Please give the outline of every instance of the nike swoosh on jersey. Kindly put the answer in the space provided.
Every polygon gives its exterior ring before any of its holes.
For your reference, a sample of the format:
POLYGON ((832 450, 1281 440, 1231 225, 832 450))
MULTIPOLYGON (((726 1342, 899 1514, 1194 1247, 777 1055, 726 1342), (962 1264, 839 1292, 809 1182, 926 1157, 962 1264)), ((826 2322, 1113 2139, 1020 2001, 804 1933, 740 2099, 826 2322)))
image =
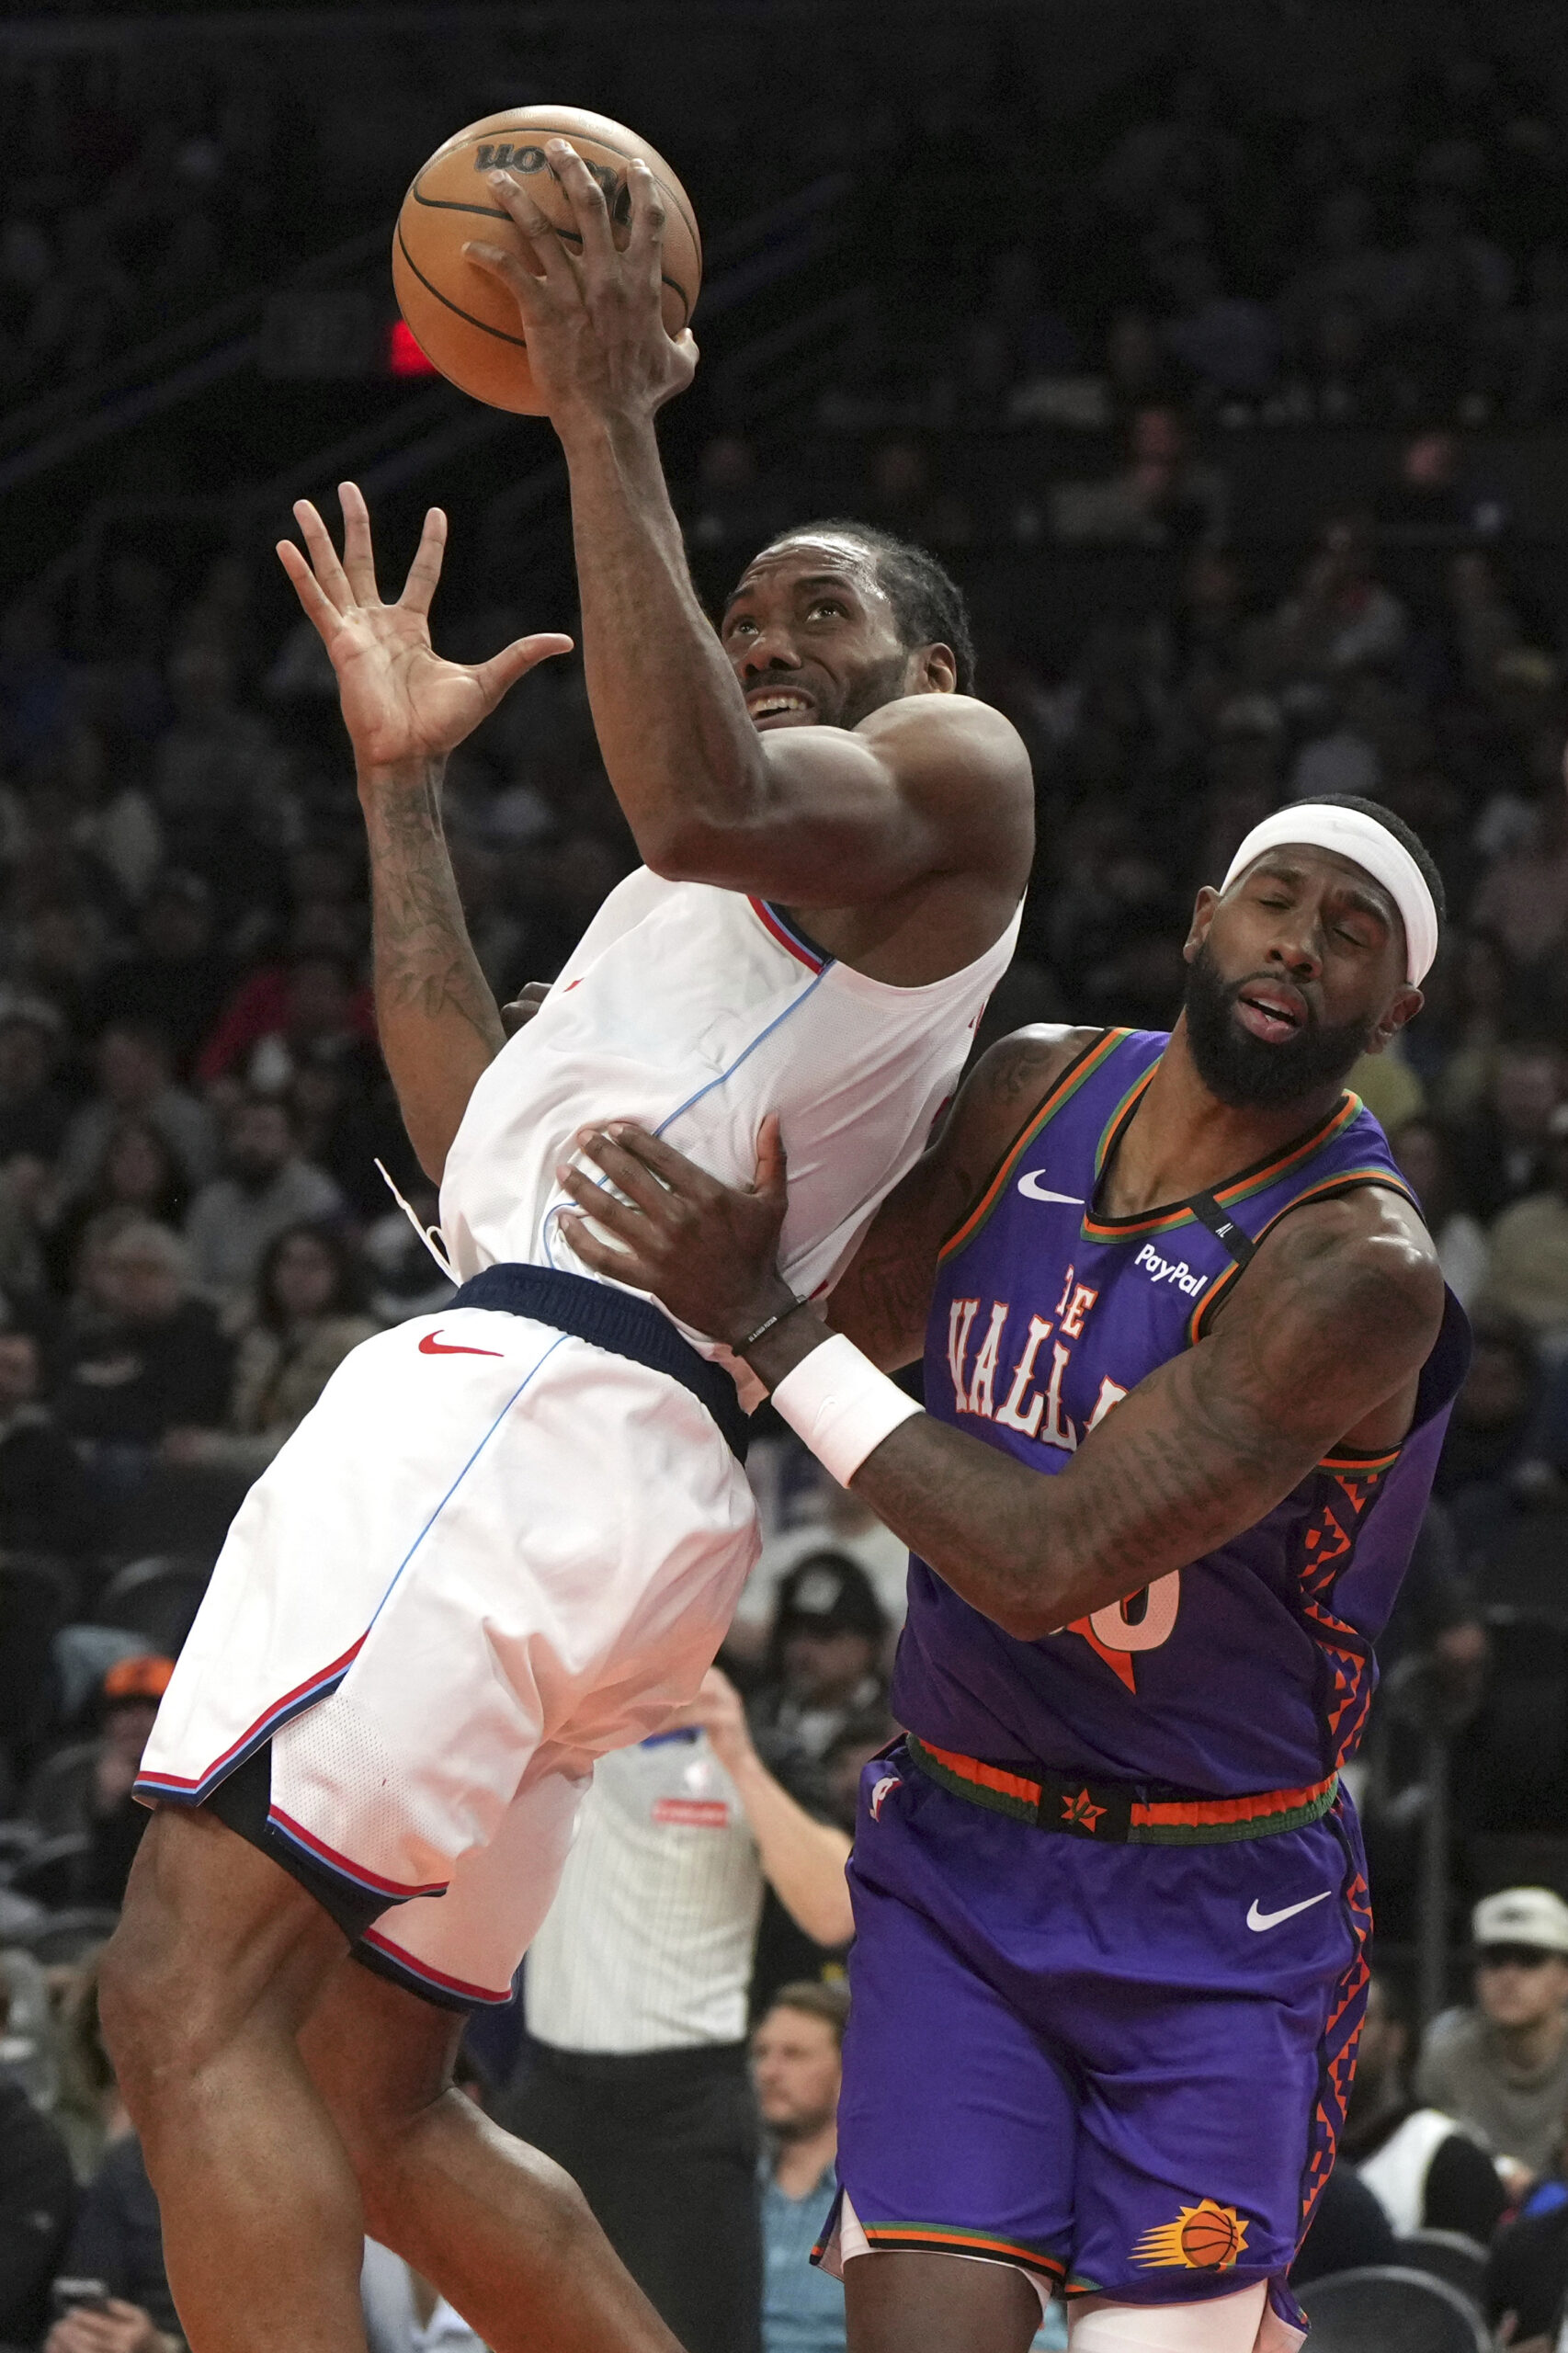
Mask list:
POLYGON ((1031 1171, 1024 1174, 1017 1181, 1017 1191, 1030 1199, 1045 1203, 1057 1203, 1072 1206, 1084 1206, 1083 1199, 1043 1188, 1037 1180, 1043 1175, 1044 1171, 1031 1171))
POLYGON ((1334 1891, 1323 1891, 1318 1894, 1272 1913, 1260 1912, 1256 1898, 1253 1901, 1246 1916, 1246 1925, 1252 1931, 1258 1932, 1269 1929, 1328 1899, 1334 1891))
POLYGON ((503 1352, 440 1342, 436 1332, 425 1334, 418 1343, 419 1352, 429 1355, 467 1354, 501 1358, 503 1352))

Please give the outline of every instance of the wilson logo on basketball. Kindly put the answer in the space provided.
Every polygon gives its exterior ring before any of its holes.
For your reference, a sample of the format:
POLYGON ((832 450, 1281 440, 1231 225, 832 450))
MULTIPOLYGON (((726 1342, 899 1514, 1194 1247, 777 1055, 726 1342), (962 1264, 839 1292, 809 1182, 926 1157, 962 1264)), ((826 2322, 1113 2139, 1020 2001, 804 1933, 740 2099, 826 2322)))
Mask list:
POLYGON ((1188 2268, 1223 2270, 1233 2267, 1245 2247, 1248 2224, 1233 2207, 1204 2199, 1192 2206, 1180 2208, 1176 2221, 1147 2231, 1132 2250, 1132 2259, 1142 2266, 1171 2266, 1188 2268))

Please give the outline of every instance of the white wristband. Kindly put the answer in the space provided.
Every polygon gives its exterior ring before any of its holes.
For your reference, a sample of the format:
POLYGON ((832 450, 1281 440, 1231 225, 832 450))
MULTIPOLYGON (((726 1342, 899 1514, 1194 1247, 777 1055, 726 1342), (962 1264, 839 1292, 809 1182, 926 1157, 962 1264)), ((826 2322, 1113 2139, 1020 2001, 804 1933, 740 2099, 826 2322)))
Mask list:
POLYGON ((840 1484, 846 1487, 872 1451, 902 1423, 923 1410, 865 1357, 845 1335, 836 1334, 809 1354, 771 1392, 771 1403, 840 1484))

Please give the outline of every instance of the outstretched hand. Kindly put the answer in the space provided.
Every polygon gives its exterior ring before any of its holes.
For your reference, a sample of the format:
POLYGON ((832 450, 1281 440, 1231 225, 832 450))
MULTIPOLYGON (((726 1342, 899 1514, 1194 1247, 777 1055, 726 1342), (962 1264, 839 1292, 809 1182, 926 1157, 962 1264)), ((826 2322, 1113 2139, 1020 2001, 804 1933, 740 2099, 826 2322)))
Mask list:
POLYGON ((279 541, 277 551, 305 612, 324 642, 337 676, 344 718, 362 770, 442 758, 494 709, 507 690, 540 662, 572 650, 572 639, 554 632, 517 639, 483 664, 465 665, 442 660, 431 647, 428 613, 441 569, 448 524, 440 508, 430 509, 401 596, 394 605, 382 602, 376 579, 369 515, 358 485, 339 485, 345 524, 342 560, 316 507, 303 499, 294 508, 310 558, 290 541, 279 541))
POLYGON ((557 1167, 558 1182, 585 1215, 564 1214, 560 1222, 574 1252, 595 1271, 653 1294, 681 1323, 731 1346, 792 1299, 776 1267, 778 1239, 787 1207, 786 1162, 778 1117, 769 1114, 759 1133, 754 1183, 746 1189, 726 1187, 634 1123, 619 1121, 578 1131, 578 1151, 601 1171, 608 1188, 583 1170, 563 1163, 557 1167))

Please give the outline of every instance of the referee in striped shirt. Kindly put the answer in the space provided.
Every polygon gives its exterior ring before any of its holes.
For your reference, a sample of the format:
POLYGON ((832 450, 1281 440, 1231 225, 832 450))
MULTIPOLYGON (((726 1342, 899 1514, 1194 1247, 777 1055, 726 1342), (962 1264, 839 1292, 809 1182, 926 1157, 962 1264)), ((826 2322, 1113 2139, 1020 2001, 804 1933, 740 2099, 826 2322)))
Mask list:
POLYGON ((770 1883, 792 1920, 820 1947, 841 1947, 853 1932, 844 1867, 851 1844, 846 1832, 806 1813, 760 1761, 738 1695, 719 1669, 710 1670, 696 1703, 657 1736, 599 1759, 559 1892, 528 1957, 524 2000, 535 2062, 502 2120, 573 2174, 622 2259, 688 2353, 760 2353, 762 2268, 758 2197, 758 2126, 747 2063, 747 1993, 765 1885, 770 1883))

